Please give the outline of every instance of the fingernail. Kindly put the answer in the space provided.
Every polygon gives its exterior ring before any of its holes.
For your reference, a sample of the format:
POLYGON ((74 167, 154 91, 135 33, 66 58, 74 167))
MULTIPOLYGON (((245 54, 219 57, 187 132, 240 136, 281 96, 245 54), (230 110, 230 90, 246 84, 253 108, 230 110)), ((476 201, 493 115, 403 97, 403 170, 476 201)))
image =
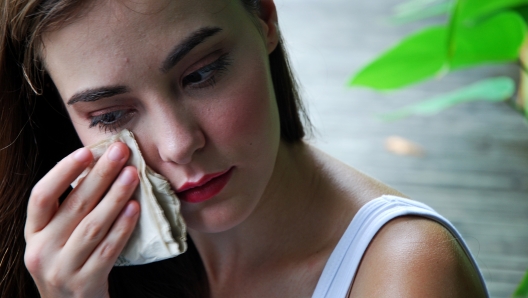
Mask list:
POLYGON ((130 217, 134 216, 137 212, 137 208, 131 204, 129 202, 125 208, 124 214, 126 215, 124 216, 130 217))
POLYGON ((124 158, 124 152, 116 145, 114 145, 110 150, 108 157, 109 159, 115 161, 119 161, 124 158))
POLYGON ((73 154, 73 158, 79 162, 83 163, 89 160, 91 153, 87 148, 80 148, 73 154))
POLYGON ((124 185, 129 185, 133 183, 135 181, 136 177, 135 177, 136 175, 130 170, 126 169, 120 174, 119 179, 120 183, 124 185))

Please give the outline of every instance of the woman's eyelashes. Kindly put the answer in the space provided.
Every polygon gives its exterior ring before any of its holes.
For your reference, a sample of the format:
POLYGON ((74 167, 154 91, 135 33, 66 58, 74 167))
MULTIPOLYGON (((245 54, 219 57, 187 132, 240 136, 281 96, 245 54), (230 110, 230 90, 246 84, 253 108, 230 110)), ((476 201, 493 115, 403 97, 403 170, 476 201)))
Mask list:
POLYGON ((210 87, 214 87, 218 78, 226 72, 229 65, 231 65, 231 62, 227 54, 223 54, 215 61, 199 69, 184 77, 182 81, 182 86, 193 89, 197 89, 210 87))
POLYGON ((133 112, 125 110, 117 110, 111 112, 91 117, 90 122, 89 129, 95 126, 99 126, 99 128, 105 132, 110 131, 116 131, 129 120, 133 113, 133 112))

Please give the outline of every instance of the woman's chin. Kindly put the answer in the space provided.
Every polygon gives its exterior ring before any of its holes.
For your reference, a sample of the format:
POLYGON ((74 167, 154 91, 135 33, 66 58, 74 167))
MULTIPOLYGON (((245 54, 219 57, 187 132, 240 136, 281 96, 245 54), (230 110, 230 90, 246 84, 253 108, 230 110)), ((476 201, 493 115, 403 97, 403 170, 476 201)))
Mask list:
POLYGON ((219 203, 201 207, 184 203, 182 205, 182 214, 189 230, 201 233, 219 233, 228 231, 240 225, 249 217, 253 210, 252 206, 233 206, 232 202, 219 202, 219 203))

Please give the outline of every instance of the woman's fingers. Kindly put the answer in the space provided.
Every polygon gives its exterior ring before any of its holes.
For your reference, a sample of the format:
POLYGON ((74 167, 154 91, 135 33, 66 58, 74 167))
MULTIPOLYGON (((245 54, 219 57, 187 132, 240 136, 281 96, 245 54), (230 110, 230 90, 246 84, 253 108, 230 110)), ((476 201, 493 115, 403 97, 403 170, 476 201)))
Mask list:
POLYGON ((61 236, 57 240, 57 245, 62 246, 70 236, 73 231, 88 213, 90 213, 103 197, 119 173, 129 157, 129 150, 127 146, 120 142, 115 142, 109 148, 79 185, 75 187, 66 199, 60 206, 56 214, 46 228, 61 236))
MULTIPOLYGON (((112 225, 120 213, 125 209, 124 207, 127 203, 132 195, 139 181, 137 174, 137 170, 133 167, 125 167, 108 192, 100 203, 94 208, 92 212, 85 217, 75 229, 63 248, 61 255, 61 259, 74 271, 82 266, 94 250, 107 235, 112 225)), ((127 225, 126 230, 133 229, 134 226, 128 227, 127 225)), ((137 208, 132 203, 132 207, 128 206, 128 208, 137 208)))
POLYGON ((63 160, 42 179, 33 190, 28 207, 28 218, 26 226, 26 237, 27 243, 24 258, 27 267, 39 289, 54 297, 68 297, 78 291, 88 293, 91 298, 94 291, 106 293, 108 275, 115 261, 128 240, 138 219, 139 206, 137 202, 130 199, 139 181, 135 167, 127 167, 122 170, 129 156, 129 149, 124 143, 113 143, 87 175, 59 207, 58 198, 92 161, 93 157, 88 149, 83 148, 63 160), (88 260, 91 267, 85 266, 88 260))
POLYGON ((126 244, 132 233, 139 216, 140 208, 139 203, 133 200, 126 205, 126 206, 119 215, 109 232, 103 240, 96 248, 85 263, 81 269, 81 272, 102 272, 109 273, 122 250, 126 244))
POLYGON ((42 230, 50 221, 54 215, 58 207, 58 199, 68 188, 73 180, 81 174, 91 162, 93 157, 89 149, 85 148, 80 148, 62 160, 36 184, 32 191, 28 204, 25 232, 26 237, 42 230))

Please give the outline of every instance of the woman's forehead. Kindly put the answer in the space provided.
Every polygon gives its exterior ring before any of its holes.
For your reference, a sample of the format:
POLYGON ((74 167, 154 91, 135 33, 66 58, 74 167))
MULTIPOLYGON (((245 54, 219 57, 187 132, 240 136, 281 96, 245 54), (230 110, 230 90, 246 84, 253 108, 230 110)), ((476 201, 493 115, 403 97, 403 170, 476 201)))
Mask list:
POLYGON ((168 50, 185 38, 192 32, 204 27, 219 27, 225 32, 235 27, 243 16, 244 9, 239 0, 107 0, 101 1, 97 0, 82 17, 62 28, 44 35, 42 57, 48 71, 59 89, 67 93, 78 84, 67 84, 58 78, 68 78, 68 82, 83 82, 94 77, 103 80, 113 78, 113 74, 122 73, 121 68, 127 67, 128 63, 151 63, 156 68, 159 58, 166 55, 168 50))
POLYGON ((44 34, 42 56, 46 66, 52 66, 54 57, 64 61, 67 57, 75 56, 84 60, 93 53, 104 51, 118 54, 123 50, 129 52, 137 50, 143 45, 149 44, 149 49, 162 48, 164 43, 171 44, 178 40, 187 37, 188 33, 204 27, 221 27, 226 32, 238 27, 241 18, 247 17, 240 0, 96 0, 86 12, 82 13, 81 17, 59 29, 44 34), (165 37, 170 36, 170 41, 165 37), (135 48, 130 48, 131 44, 135 48))
POLYGON ((162 30, 167 27, 176 28, 180 31, 186 31, 197 26, 203 26, 206 22, 220 22, 232 18, 233 8, 239 11, 240 1, 236 0, 96 0, 80 13, 81 17, 59 29, 44 34, 43 38, 44 46, 44 55, 48 44, 59 41, 81 39, 87 41, 101 41, 123 37, 130 35, 152 34, 153 30, 162 30))
POLYGON ((183 22, 189 19, 194 19, 201 17, 218 17, 229 10, 230 6, 234 4, 240 4, 240 0, 95 0, 91 5, 87 5, 81 13, 84 17, 78 19, 93 23, 92 25, 100 24, 104 26, 124 23, 131 24, 135 24, 139 27, 155 23, 160 23, 183 22))
POLYGON ((196 16, 200 14, 216 14, 228 8, 229 4, 240 2, 239 0, 95 0, 101 4, 94 5, 97 9, 108 17, 110 21, 119 21, 124 18, 128 20, 145 19, 162 19, 166 21, 184 19, 190 16, 196 16))

